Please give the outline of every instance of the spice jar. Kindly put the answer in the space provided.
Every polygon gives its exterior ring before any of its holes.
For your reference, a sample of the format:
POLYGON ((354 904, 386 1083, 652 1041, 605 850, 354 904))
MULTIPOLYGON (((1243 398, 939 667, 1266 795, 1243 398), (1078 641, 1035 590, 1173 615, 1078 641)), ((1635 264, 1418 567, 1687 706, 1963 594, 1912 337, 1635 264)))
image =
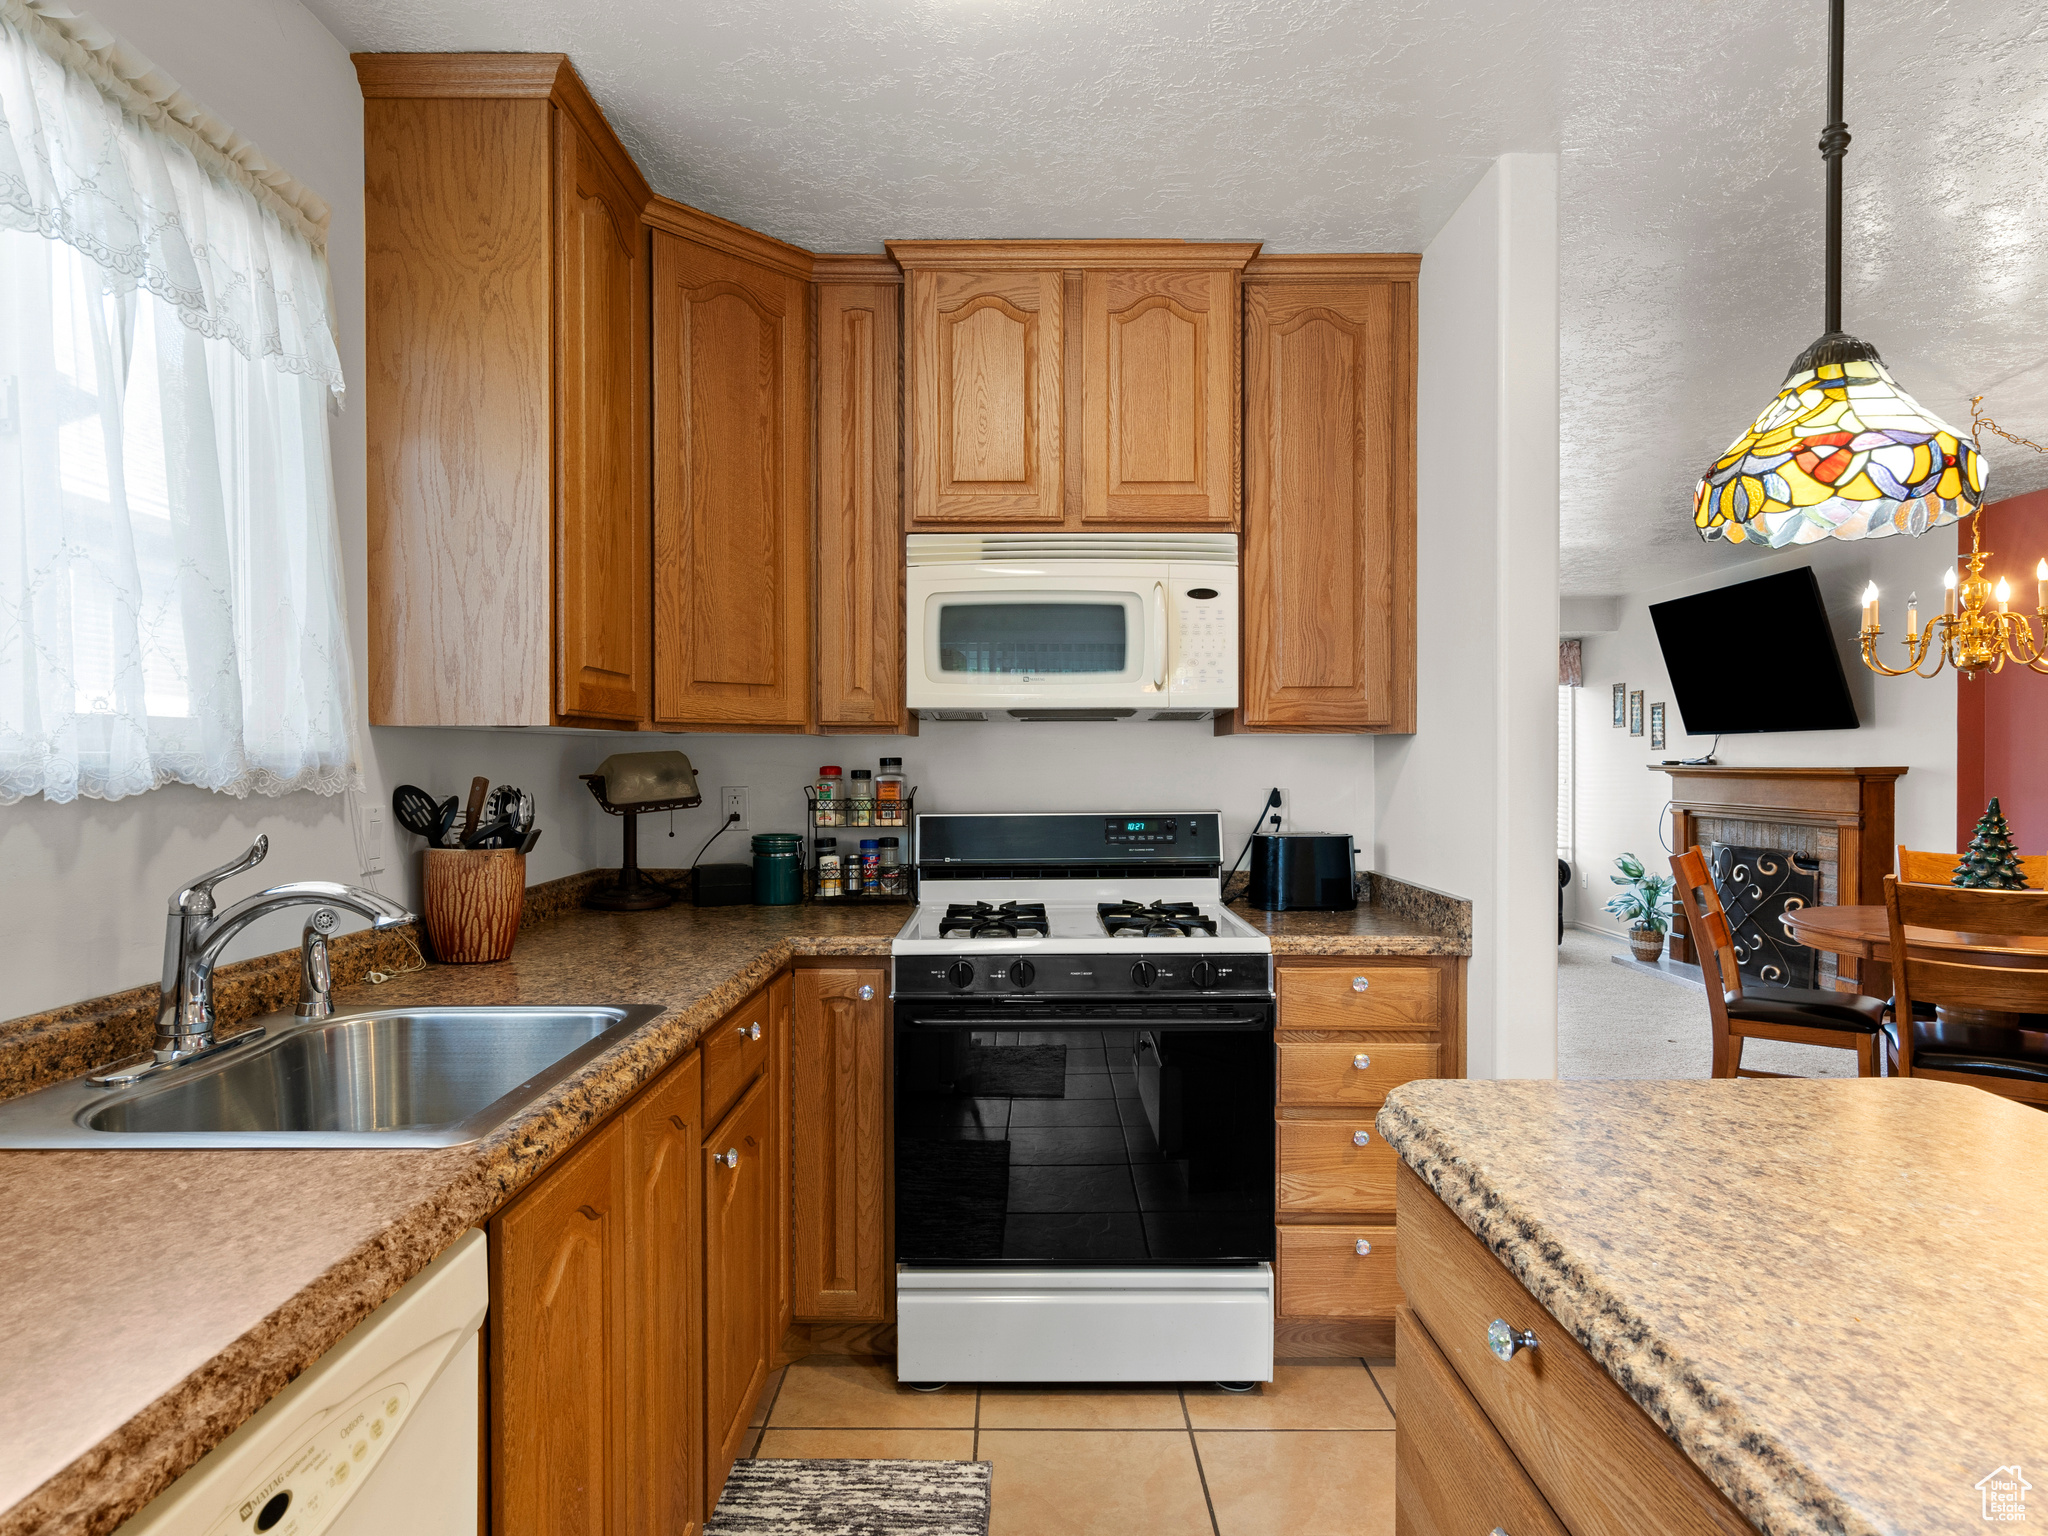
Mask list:
POLYGON ((904 895, 907 890, 907 869, 900 863, 900 840, 892 835, 877 838, 879 890, 886 895, 904 895))
POLYGON ((902 770, 902 759, 895 757, 885 757, 880 760, 880 770, 874 778, 875 812, 875 825, 900 826, 906 825, 908 785, 902 770))
POLYGON ((879 843, 877 839, 861 839, 860 844, 860 890, 870 893, 880 893, 880 858, 879 843))
POLYGON ((814 790, 814 825, 833 826, 842 824, 843 811, 841 769, 838 765, 821 766, 814 790))
POLYGON ((874 791, 872 771, 856 767, 851 773, 844 824, 856 826, 874 825, 874 791))
POLYGON ((823 837, 814 840, 815 896, 822 899, 841 896, 843 891, 841 858, 837 851, 837 838, 823 837))

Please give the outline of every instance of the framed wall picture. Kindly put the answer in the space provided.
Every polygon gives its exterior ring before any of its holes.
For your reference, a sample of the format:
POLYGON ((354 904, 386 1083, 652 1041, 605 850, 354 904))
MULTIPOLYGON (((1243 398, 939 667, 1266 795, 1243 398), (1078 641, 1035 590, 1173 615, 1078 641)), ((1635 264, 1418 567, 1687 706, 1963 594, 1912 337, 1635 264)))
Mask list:
POLYGON ((1615 683, 1612 688, 1612 724, 1614 728, 1622 728, 1626 722, 1626 695, 1624 683, 1615 683))
POLYGON ((1649 711, 1650 746, 1654 750, 1661 751, 1666 748, 1666 704, 1660 701, 1651 705, 1649 711))
POLYGON ((1641 737, 1644 733, 1644 693, 1641 689, 1628 692, 1628 728, 1630 736, 1641 737))

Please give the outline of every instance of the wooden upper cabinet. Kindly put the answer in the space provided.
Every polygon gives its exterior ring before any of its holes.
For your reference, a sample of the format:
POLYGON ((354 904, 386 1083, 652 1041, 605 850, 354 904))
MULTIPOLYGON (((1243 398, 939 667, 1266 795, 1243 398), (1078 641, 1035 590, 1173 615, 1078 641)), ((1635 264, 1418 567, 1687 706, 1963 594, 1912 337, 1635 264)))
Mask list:
POLYGON ((901 381, 902 281, 892 261, 878 257, 819 256, 815 263, 817 380, 817 725, 823 733, 899 733, 915 731, 915 719, 904 706, 901 381))
POLYGON ((809 254, 659 198, 645 215, 654 226, 654 719, 663 725, 716 730, 805 730, 812 719, 809 254))
POLYGON ((640 211, 650 191, 562 54, 356 55, 364 97, 371 723, 391 725, 639 725, 648 719, 648 264, 640 211))
POLYGON ((1414 416, 1416 256, 1264 257, 1245 275, 1245 466, 1241 707, 1218 731, 1403 732, 1414 730, 1414 416))
POLYGON ((1111 241, 891 242, 887 248, 905 272, 909 527, 1234 528, 1238 521, 1238 276, 1257 244, 1111 241))
POLYGON ((1229 267, 1187 270, 1087 271, 1082 278, 1082 517, 1088 524, 1238 525, 1238 377, 1237 272, 1229 267))

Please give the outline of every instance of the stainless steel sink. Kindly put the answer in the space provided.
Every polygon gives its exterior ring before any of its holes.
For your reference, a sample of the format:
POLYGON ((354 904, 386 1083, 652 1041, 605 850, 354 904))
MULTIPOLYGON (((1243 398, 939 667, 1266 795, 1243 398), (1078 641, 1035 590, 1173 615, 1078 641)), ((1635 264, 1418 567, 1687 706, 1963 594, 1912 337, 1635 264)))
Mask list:
POLYGON ((265 1039, 163 1071, 129 1087, 107 1090, 80 1079, 0 1103, 0 1148, 237 1148, 446 1147, 475 1140, 491 1132, 662 1010, 650 1005, 625 1006, 391 1009, 303 1021, 285 1013, 264 1021, 265 1039))

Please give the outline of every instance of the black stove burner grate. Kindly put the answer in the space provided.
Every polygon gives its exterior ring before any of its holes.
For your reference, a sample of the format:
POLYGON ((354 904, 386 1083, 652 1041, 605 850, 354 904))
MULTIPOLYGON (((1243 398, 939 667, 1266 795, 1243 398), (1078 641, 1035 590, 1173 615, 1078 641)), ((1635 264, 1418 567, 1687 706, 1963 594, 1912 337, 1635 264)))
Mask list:
POLYGON ((939 927, 939 937, 1046 937, 1049 933, 1049 924, 1043 903, 1009 901, 997 906, 979 901, 972 903, 950 903, 939 927))
POLYGON ((1114 937, 1159 938, 1214 936, 1219 932, 1216 920, 1202 914, 1197 903, 1156 901, 1148 904, 1138 902, 1098 903, 1097 912, 1106 933, 1114 937))

